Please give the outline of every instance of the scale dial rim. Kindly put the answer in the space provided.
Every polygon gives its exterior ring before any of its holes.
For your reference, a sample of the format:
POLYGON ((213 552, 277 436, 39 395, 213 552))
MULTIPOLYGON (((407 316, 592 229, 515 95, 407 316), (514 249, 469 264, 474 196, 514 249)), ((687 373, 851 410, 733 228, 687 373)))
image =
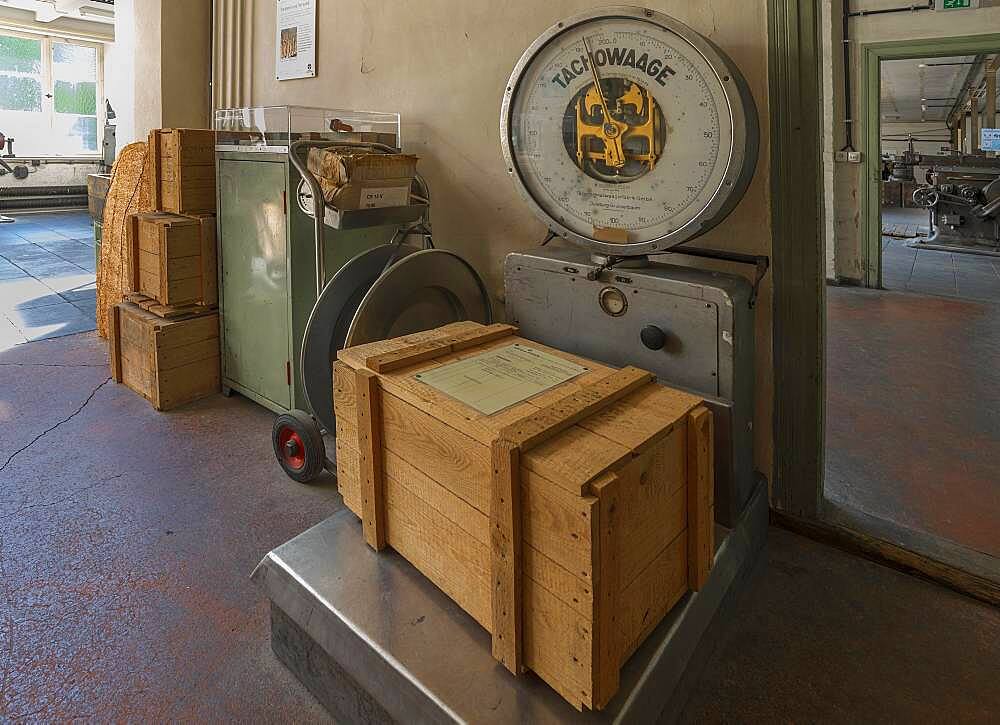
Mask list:
POLYGON ((709 231, 726 218, 742 199, 755 172, 759 147, 759 123, 755 102, 748 83, 735 63, 710 40, 685 24, 661 12, 634 6, 609 6, 574 15, 551 26, 526 49, 515 66, 505 88, 500 117, 501 149, 508 173, 514 180, 517 190, 533 212, 554 234, 596 253, 616 257, 640 256, 664 253, 709 231), (544 208, 532 194, 524 180, 515 158, 512 141, 512 108, 525 73, 542 50, 557 37, 581 25, 595 21, 615 19, 637 20, 656 25, 680 38, 700 53, 714 73, 723 90, 731 119, 733 143, 726 171, 719 187, 698 215, 683 226, 669 233, 647 241, 624 244, 604 242, 593 237, 579 234, 562 223, 544 208))

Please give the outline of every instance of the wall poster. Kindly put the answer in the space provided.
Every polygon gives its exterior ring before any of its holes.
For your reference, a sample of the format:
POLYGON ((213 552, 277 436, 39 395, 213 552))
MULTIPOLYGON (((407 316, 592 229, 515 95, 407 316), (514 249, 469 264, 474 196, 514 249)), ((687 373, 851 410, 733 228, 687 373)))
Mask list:
POLYGON ((316 0, 277 0, 276 9, 276 80, 285 80, 316 77, 316 0))

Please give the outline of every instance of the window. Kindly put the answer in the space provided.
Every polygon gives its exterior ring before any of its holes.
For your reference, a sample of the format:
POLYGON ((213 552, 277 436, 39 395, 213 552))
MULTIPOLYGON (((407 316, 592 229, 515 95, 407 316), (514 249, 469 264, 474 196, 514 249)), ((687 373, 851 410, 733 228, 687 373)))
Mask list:
POLYGON ((102 78, 103 54, 101 45, 40 36, 21 35, 5 31, 0 34, 0 132, 15 140, 14 151, 19 156, 79 156, 100 155, 99 129, 104 117, 102 78))

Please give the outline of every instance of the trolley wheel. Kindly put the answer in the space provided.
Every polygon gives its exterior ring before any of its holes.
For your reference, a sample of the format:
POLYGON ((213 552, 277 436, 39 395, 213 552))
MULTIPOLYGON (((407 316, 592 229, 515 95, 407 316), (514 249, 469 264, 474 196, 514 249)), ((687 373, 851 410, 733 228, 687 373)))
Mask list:
POLYGON ((302 483, 310 483, 324 470, 325 454, 325 447, 320 428, 316 420, 309 414, 299 410, 292 410, 277 417, 272 429, 272 443, 277 460, 286 474, 295 481, 302 483))

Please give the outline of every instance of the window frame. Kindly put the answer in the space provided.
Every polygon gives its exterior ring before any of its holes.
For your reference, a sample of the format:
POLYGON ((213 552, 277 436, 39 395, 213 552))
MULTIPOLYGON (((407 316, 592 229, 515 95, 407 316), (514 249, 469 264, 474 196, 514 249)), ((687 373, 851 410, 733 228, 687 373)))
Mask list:
POLYGON ((53 66, 53 44, 58 43, 90 48, 96 50, 96 105, 97 127, 97 149, 92 152, 82 152, 66 156, 37 154, 17 155, 20 159, 103 159, 102 133, 106 120, 104 65, 104 43, 86 40, 54 34, 27 32, 0 26, 0 35, 40 41, 42 64, 41 72, 42 92, 42 108, 41 112, 49 130, 55 129, 55 96, 53 66))

